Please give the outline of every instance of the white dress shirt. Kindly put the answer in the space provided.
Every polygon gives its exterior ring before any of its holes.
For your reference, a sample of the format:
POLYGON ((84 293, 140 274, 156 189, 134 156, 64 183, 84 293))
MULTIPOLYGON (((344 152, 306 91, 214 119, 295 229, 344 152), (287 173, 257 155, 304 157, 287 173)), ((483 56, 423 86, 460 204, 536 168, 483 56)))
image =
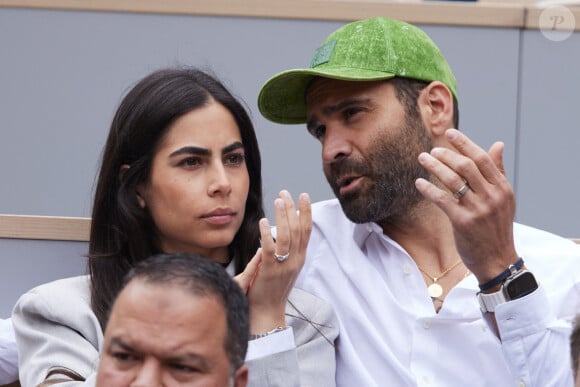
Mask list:
POLYGON ((382 233, 381 227, 374 223, 355 225, 345 217, 337 199, 313 204, 313 228, 306 262, 296 285, 320 297, 333 305, 338 316, 340 328, 337 352, 337 386, 351 387, 394 386, 492 387, 513 386, 561 387, 572 385, 569 345, 572 318, 580 309, 580 247, 569 240, 532 228, 516 224, 514 230, 517 251, 540 284, 540 288, 530 295, 495 307, 502 341, 496 337, 483 318, 476 296, 478 285, 476 278, 471 274, 449 292, 439 313, 435 311, 422 276, 414 261, 402 247, 382 233))
POLYGON ((13 327, 10 319, 0 319, 0 385, 11 383, 18 379, 18 361, 17 350, 13 327))

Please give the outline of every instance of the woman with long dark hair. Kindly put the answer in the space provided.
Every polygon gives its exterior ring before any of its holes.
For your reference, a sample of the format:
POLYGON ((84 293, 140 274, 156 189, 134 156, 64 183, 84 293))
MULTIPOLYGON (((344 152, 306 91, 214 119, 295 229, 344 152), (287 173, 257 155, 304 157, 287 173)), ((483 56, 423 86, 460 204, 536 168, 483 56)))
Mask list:
POLYGON ((27 386, 75 381, 93 385, 105 325, 110 308, 119 290, 124 276, 137 263, 154 254, 177 252, 193 252, 223 264, 247 294, 250 305, 250 342, 247 360, 251 385, 334 385, 334 342, 339 332, 332 309, 320 299, 292 287, 302 266, 312 225, 309 199, 306 194, 300 195, 297 208, 288 192, 282 191, 274 203, 277 237, 273 239, 263 210, 260 154, 253 125, 244 108, 217 79, 200 70, 183 68, 159 70, 142 79, 123 99, 114 117, 103 153, 94 199, 89 249, 89 276, 66 279, 43 285, 23 295, 15 307, 13 317, 19 350, 21 384, 27 386))

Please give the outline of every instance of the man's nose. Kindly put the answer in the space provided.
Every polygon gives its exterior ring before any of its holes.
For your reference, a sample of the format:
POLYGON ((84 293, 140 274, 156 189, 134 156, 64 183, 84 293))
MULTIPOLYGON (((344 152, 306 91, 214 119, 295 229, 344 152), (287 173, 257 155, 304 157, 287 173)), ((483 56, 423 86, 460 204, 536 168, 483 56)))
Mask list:
POLYGON ((325 134, 322 143, 322 154, 323 164, 330 164, 336 161, 349 156, 352 152, 352 145, 349 134, 347 130, 336 125, 327 125, 325 134))
POLYGON ((162 385, 161 380, 161 367, 160 362, 153 358, 143 360, 142 365, 138 371, 134 380, 130 386, 133 387, 157 387, 162 385))

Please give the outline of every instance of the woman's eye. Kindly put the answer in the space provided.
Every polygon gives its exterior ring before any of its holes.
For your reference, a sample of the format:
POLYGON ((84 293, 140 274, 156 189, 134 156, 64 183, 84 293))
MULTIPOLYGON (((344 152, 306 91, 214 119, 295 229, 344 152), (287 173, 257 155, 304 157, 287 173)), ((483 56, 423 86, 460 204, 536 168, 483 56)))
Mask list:
POLYGON ((243 163, 245 159, 245 156, 242 154, 230 154, 225 157, 225 164, 232 165, 238 165, 243 163))
POLYGON ((179 164, 181 166, 196 166, 200 164, 201 162, 202 161, 198 158, 193 157, 189 157, 180 161, 179 164))

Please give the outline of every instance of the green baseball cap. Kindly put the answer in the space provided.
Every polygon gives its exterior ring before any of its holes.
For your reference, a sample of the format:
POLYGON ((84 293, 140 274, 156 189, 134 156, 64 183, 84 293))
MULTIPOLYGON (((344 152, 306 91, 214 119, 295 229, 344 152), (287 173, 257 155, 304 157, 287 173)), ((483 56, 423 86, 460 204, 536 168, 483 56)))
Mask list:
POLYGON ((270 78, 263 86, 258 97, 258 107, 264 117, 274 122, 285 124, 297 124, 306 122, 306 91, 313 78, 320 77, 351 81, 365 81, 384 80, 396 77, 402 77, 428 81, 439 81, 446 84, 457 101, 456 80, 446 60, 434 42, 421 29, 404 22, 383 17, 352 22, 343 26, 330 35, 314 53, 309 68, 284 71, 270 78))

